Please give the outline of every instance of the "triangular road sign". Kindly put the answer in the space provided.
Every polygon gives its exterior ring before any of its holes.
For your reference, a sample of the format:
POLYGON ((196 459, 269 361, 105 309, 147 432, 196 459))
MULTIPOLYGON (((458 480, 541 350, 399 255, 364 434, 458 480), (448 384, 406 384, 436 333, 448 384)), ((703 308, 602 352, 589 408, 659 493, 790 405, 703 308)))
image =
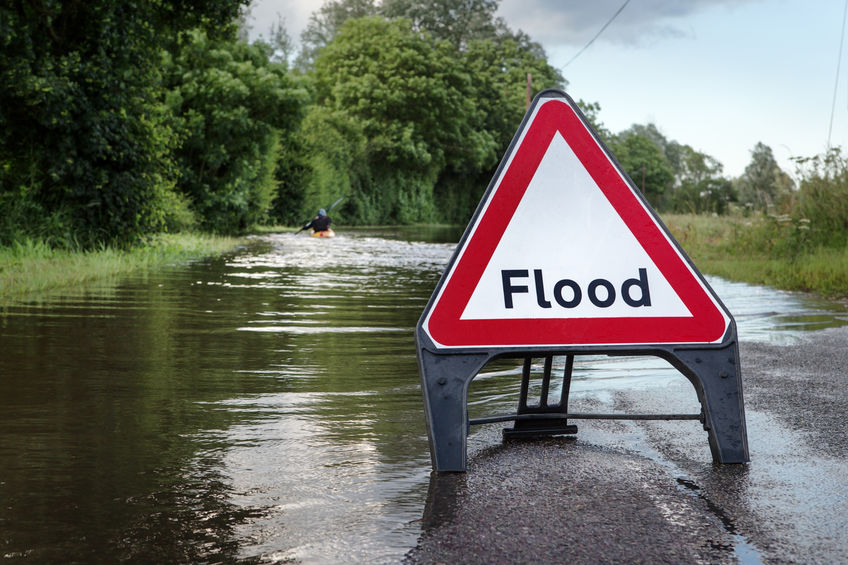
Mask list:
POLYGON ((537 97, 499 167, 424 314, 421 327, 438 348, 487 348, 720 343, 731 324, 731 317, 630 180, 608 152, 570 98, 560 91, 545 91, 537 97))

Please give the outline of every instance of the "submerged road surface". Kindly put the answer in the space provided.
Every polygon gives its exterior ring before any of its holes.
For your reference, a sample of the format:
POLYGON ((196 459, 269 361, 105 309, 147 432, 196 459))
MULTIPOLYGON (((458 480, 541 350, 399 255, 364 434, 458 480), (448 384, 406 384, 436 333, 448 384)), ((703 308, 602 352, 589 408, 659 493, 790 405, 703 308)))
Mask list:
MULTIPOLYGON (((432 475, 420 544, 405 557, 411 563, 846 563, 848 554, 848 326, 806 334, 802 342, 786 345, 741 342, 740 349, 751 462, 746 465, 713 465, 705 432, 697 422, 649 422, 579 421, 577 437, 501 442, 496 424, 485 430, 469 447, 468 473, 432 475)), ((586 398, 573 411, 614 409, 623 412, 689 412, 695 391, 685 383, 661 389, 615 391, 608 399, 586 398)))

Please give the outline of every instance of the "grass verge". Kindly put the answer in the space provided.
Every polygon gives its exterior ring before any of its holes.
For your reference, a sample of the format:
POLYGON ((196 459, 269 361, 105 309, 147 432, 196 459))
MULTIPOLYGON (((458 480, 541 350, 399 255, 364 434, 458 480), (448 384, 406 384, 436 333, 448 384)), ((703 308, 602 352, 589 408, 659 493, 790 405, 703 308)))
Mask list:
POLYGON ((192 234, 159 234, 152 239, 149 245, 128 250, 119 250, 108 248, 84 252, 52 249, 40 242, 28 241, 16 243, 11 246, 0 248, 0 304, 18 300, 33 294, 57 288, 71 286, 105 278, 123 275, 137 270, 151 268, 179 261, 216 255, 232 249, 245 240, 237 238, 192 234))
POLYGON ((776 226, 773 219, 759 217, 751 218, 728 216, 717 217, 688 215, 666 215, 662 219, 701 272, 732 280, 766 285, 781 289, 813 292, 829 298, 848 299, 848 247, 835 248, 803 244, 803 225, 776 226))

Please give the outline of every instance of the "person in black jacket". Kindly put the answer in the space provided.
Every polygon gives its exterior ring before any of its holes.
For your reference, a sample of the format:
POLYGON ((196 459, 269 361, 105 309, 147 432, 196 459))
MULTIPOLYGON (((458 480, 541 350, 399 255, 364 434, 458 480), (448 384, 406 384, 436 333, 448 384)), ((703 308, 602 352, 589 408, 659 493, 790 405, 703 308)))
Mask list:
POLYGON ((331 221, 324 208, 318 210, 317 215, 308 223, 301 228, 301 231, 311 228, 314 232, 327 231, 332 221, 331 221))

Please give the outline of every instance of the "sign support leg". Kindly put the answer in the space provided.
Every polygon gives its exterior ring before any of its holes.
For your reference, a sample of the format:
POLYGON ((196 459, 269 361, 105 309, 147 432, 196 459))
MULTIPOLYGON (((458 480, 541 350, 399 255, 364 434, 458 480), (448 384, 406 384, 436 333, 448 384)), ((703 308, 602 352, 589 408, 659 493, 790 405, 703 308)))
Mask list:
POLYGON ((744 463, 750 460, 749 455, 737 341, 733 341, 721 348, 685 349, 674 349, 675 358, 670 360, 695 386, 702 407, 704 418, 704 428, 708 431, 710 447, 714 463, 744 463))
POLYGON ((434 354, 424 349, 419 349, 419 363, 425 407, 425 413, 433 467, 438 472, 464 472, 466 468, 466 439, 468 434, 467 395, 469 383, 490 358, 488 354, 476 355, 442 355, 434 354))
MULTIPOLYGON (((574 355, 569 354, 566 358, 560 401, 556 404, 549 404, 548 400, 552 370, 553 354, 545 357, 541 392, 538 405, 528 405, 528 392, 532 359, 526 356, 522 374, 522 382, 517 415, 534 414, 538 415, 551 414, 567 414, 567 409, 574 355)), ((512 428, 503 429, 503 437, 507 439, 530 438, 577 433, 577 426, 568 424, 567 420, 563 418, 543 418, 530 420, 517 420, 512 428)))

